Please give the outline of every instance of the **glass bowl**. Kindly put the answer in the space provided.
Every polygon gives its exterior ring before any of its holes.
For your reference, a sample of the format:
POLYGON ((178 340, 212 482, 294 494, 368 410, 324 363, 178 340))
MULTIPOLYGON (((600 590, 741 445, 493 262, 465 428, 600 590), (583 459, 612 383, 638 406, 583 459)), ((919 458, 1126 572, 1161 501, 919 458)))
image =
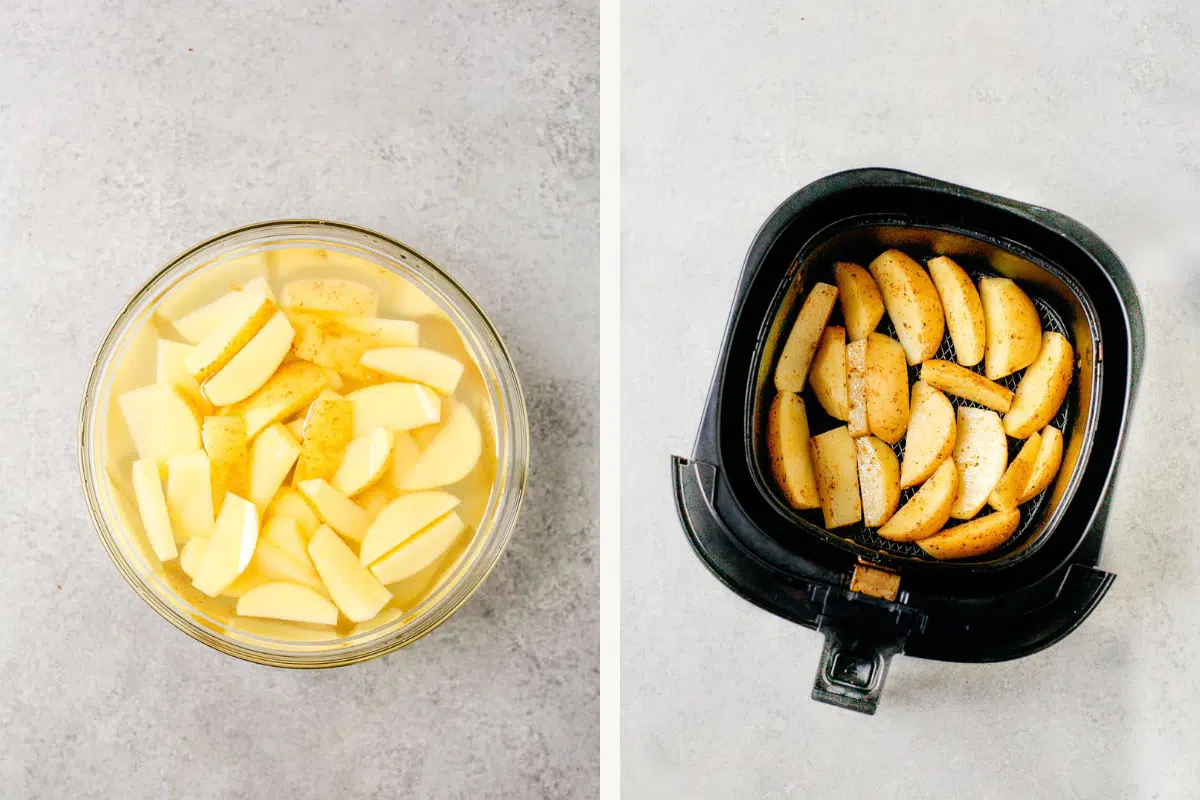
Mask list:
POLYGON ((89 372, 81 409, 79 460, 84 493, 92 521, 108 554, 133 589, 168 622, 192 637, 224 653, 256 663, 295 668, 336 667, 374 658, 414 642, 448 619, 473 594, 498 561, 513 533, 526 483, 529 454, 528 420, 522 392, 512 360, 490 321, 465 290, 433 262, 402 243, 357 226, 317 220, 289 220, 255 224, 224 233, 194 247, 172 260, 135 293, 108 331, 89 372), (129 389, 147 367, 137 355, 139 337, 144 337, 153 314, 180 295, 171 291, 181 286, 215 289, 235 275, 241 266, 297 248, 319 249, 333 266, 340 261, 366 263, 404 279, 421 293, 407 296, 428 306, 421 310, 453 325, 468 356, 475 361, 483 387, 475 411, 484 417, 485 450, 495 457, 494 479, 473 534, 460 556, 410 608, 398 608, 378 618, 383 621, 368 630, 356 629, 336 638, 295 625, 248 624, 196 592, 179 591, 168 582, 165 568, 152 556, 129 517, 128 506, 117 486, 109 444, 123 434, 110 411, 120 390, 129 389))

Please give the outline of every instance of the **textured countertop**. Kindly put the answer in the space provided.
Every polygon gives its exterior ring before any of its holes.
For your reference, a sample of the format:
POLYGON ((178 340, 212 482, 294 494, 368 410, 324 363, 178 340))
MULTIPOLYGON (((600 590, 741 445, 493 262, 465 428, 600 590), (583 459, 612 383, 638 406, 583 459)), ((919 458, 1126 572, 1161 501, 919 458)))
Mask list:
POLYGON ((594 2, 130 3, 64 2, 5 5, 0 17, 0 507, 0 792, 4 797, 201 798, 594 797, 598 774, 598 622, 596 502, 597 380, 597 13, 594 2), (131 591, 110 562, 90 525, 79 488, 76 431, 84 375, 106 329, 129 295, 165 261, 197 241, 246 222, 299 215, 344 220, 386 232, 424 251, 456 276, 488 311, 514 355, 531 413, 534 463, 526 505, 510 549, 474 599, 436 633, 402 652, 356 667, 320 672, 283 671, 245 664, 204 647, 167 625, 131 591))
POLYGON ((623 15, 623 497, 623 782, 626 797, 751 798, 1176 798, 1200 796, 1197 597, 1200 593, 1200 541, 1195 523, 1200 465, 1199 375, 1194 360, 1200 340, 1200 150, 1200 61, 1194 45, 1200 22, 1196 4, 1183 2, 954 4, 760 3, 663 1, 649 6, 626 3, 623 15), (672 507, 668 458, 689 454, 745 251, 762 221, 790 193, 825 174, 862 165, 907 169, 1060 210, 1094 229, 1125 261, 1139 289, 1148 336, 1144 375, 1122 462, 1100 566, 1118 575, 1110 594, 1080 629, 1047 651, 1012 663, 968 666, 895 658, 877 717, 864 717, 809 700, 822 637, 757 609, 722 586, 690 551, 672 507))

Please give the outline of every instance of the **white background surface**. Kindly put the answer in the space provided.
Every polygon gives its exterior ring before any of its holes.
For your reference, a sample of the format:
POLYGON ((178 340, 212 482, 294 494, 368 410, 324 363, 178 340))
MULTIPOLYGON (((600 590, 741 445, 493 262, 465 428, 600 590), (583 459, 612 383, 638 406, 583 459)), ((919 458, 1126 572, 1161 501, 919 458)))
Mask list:
POLYGON ((596 502, 598 21, 595 2, 134 2, 5 2, 0 10, 0 540, 0 794, 5 798, 454 798, 595 797, 598 772, 598 635, 596 502), (345 220, 388 233, 423 251, 457 277, 489 313, 511 350, 524 383, 533 433, 533 465, 525 507, 509 551, 472 601, 433 635, 399 653, 356 667, 320 672, 286 672, 241 663, 192 641, 165 623, 128 588, 105 554, 84 510, 76 464, 77 415, 86 371, 108 325, 131 293, 175 253, 218 232, 253 221, 298 215, 345 220))
POLYGON ((623 558, 623 767, 625 797, 864 798, 1179 798, 1200 796, 1197 599, 1200 588, 1200 540, 1194 520, 1200 452, 1195 354, 1200 343, 1200 158, 1196 138, 1200 125, 1200 6, 1189 2, 943 3, 694 3, 672 0, 623 8, 623 558), (1054 208, 1095 229, 1123 259, 1137 283, 1147 324, 1147 360, 1100 566, 1119 575, 1111 593, 1082 628, 1046 652, 1006 664, 965 666, 896 658, 877 717, 865 717, 808 700, 822 639, 754 607, 720 585, 690 551, 672 507, 668 456, 689 454, 744 253, 761 222, 790 192, 830 172, 864 165, 903 168, 1054 208))

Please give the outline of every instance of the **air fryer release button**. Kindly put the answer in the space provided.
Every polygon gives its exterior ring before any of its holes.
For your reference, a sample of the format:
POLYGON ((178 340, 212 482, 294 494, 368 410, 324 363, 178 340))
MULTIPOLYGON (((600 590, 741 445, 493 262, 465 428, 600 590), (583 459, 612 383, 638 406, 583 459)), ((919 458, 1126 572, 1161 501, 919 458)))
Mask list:
POLYGON ((865 659, 853 654, 841 652, 835 655, 830 671, 829 677, 831 681, 846 686, 861 689, 866 689, 871 685, 876 666, 875 658, 865 659))

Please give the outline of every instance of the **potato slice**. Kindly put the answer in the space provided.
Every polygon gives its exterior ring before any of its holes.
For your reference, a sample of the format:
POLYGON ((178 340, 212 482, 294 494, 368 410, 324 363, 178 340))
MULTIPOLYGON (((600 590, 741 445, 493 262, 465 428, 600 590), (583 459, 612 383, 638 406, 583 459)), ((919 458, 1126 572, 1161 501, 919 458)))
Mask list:
POLYGON ((780 392, 773 400, 768 413, 767 442, 772 471, 776 482, 792 506, 798 509, 816 508, 820 505, 815 474, 812 466, 809 443, 809 428, 803 399, 792 393, 780 392))
POLYGON ((194 347, 191 345, 160 338, 157 343, 156 364, 156 383, 160 385, 173 385, 181 392, 195 410, 202 414, 211 414, 213 405, 204 397, 199 384, 187 369, 184 361, 194 347))
POLYGON ((362 540, 360 551, 360 561, 364 566, 368 566, 439 518, 456 508, 460 502, 458 498, 445 492, 431 491, 404 495, 391 502, 376 518, 371 524, 362 540))
POLYGON ((376 317, 378 309, 378 296, 373 289, 355 281, 321 278, 291 280, 284 288, 281 301, 284 307, 335 313, 358 317, 376 317))
POLYGON ((870 434, 867 413, 867 395, 866 386, 867 364, 867 338, 848 343, 846 350, 847 372, 847 428, 851 437, 856 438, 870 434))
POLYGON ((265 510, 279 489, 300 454, 300 445, 283 425, 275 423, 258 435, 251 444, 250 451, 249 482, 249 499, 261 510, 265 510))
POLYGON ((314 534, 309 544, 309 554, 322 580, 334 602, 345 616, 352 622, 363 622, 376 616, 392 598, 391 594, 359 560, 352 551, 334 532, 329 526, 323 525, 314 534))
POLYGON ((828 284, 818 282, 813 286, 805 300, 788 336, 776 366, 774 379, 776 390, 797 393, 803 392, 810 366, 823 330, 827 323, 837 298, 837 288, 828 284))
POLYGON ((420 327, 416 321, 358 317, 346 317, 339 320, 342 325, 351 330, 368 336, 373 345, 378 348, 395 347, 412 347, 418 345, 420 327))
POLYGON ((321 520, 341 535, 356 542, 361 542, 370 522, 366 512, 349 498, 321 478, 298 482, 297 487, 301 493, 316 510, 321 520))
POLYGON ((1035 432, 1027 440, 989 496, 988 503, 997 511, 1008 511, 1016 508, 1020 497, 1029 481, 1041 444, 1041 435, 1035 432))
POLYGON ((201 340, 185 358, 185 366, 197 381, 202 383, 223 368, 250 341, 276 312, 269 290, 264 284, 251 284, 237 294, 237 299, 230 307, 226 315, 221 317, 214 328, 201 340))
POLYGON ((834 528, 859 522, 863 517, 858 477, 856 447, 845 426, 841 426, 811 438, 810 444, 820 500, 826 528, 834 528))
POLYGON ((336 488, 348 496, 352 497, 365 489, 381 477, 388 466, 395 435, 384 427, 376 427, 367 435, 351 441, 347 446, 341 463, 330 482, 336 488))
POLYGON ((1014 509, 1010 511, 999 511, 943 530, 937 534, 917 542, 918 547, 939 560, 949 560, 976 556, 991 552, 1010 539, 1020 523, 1020 510, 1014 509))
POLYGON ((966 368, 948 361, 934 359, 927 361, 921 367, 920 380, 935 388, 952 395, 963 398, 1003 413, 1009 410, 1013 399, 1013 393, 1006 388, 966 368))
POLYGON ((309 587, 287 581, 275 581, 252 589, 241 596, 236 607, 236 614, 244 616, 332 625, 337 623, 338 609, 330 600, 309 587))
POLYGON ((845 339, 845 329, 831 325, 824 330, 809 372, 809 382, 819 403, 830 416, 846 422, 848 415, 846 350, 845 339))
POLYGON ((453 484, 467 477, 475 467, 482 453, 482 434, 474 416, 466 405, 448 398, 444 401, 449 409, 444 423, 425 447, 412 465, 399 478, 395 485, 399 489, 405 491, 419 491, 453 484))
POLYGON ((327 375, 320 366, 300 361, 283 364, 266 383, 249 397, 229 408, 245 420, 248 437, 252 438, 269 425, 289 417, 308 405, 329 383, 327 375))
POLYGON ((258 512, 253 503, 231 493, 226 497, 216 521, 215 527, 193 576, 193 587, 211 597, 218 596, 241 575, 250 563, 258 542, 258 512))
POLYGON ((177 557, 178 553, 160 476, 158 462, 152 458, 143 458, 133 463, 132 472, 133 488, 137 506, 146 535, 154 552, 158 559, 165 562, 177 557))
POLYGON ((834 263, 834 272, 842 311, 850 341, 859 341, 875 330, 883 315, 885 308, 879 289, 870 273, 860 265, 847 262, 834 263))
POLYGON ((353 438, 367 435, 374 427, 381 426, 395 432, 405 431, 437 423, 441 420, 442 401, 439 395, 431 389, 421 384, 405 382, 389 382, 361 388, 345 396, 353 405, 353 438))
POLYGON ((1036 308, 1030 299, 1011 279, 986 277, 980 281, 980 294, 986 320, 987 344, 985 359, 985 376, 995 381, 1026 367, 1034 362, 1042 345, 1042 327, 1036 308))
POLYGON ((285 487, 279 491, 268 506, 265 516, 269 518, 277 516, 293 519, 297 524, 306 544, 308 540, 320 524, 320 520, 313 508, 298 491, 285 487))
POLYGON ((888 314, 896 328, 896 335, 903 348, 909 365, 915 365, 933 357, 939 348, 945 331, 945 321, 941 302, 930 276, 920 264, 899 250, 891 249, 879 255, 868 267, 877 284, 888 314))
POLYGON ((950 335, 955 349, 956 362, 967 367, 977 365, 984 357, 987 339, 984 309, 978 292, 966 272, 953 260, 947 256, 940 256, 928 261, 928 269, 941 301, 950 335))
POLYGON ((119 396, 118 403, 133 440, 139 458, 161 460, 200 448, 200 423, 194 410, 176 386, 152 385, 125 392, 119 396))
POLYGON ((184 544, 179 553, 179 565, 183 572, 190 578, 194 578, 196 568, 202 559, 208 543, 209 537, 195 536, 184 544))
POLYGON ((1060 333, 1048 332, 1043 337, 1042 345, 1036 359, 1026 372, 1019 383, 1010 408, 1004 419, 1004 429, 1008 435, 1018 439, 1025 439, 1034 432, 1042 429, 1055 417, 1068 392, 1074 368, 1074 355, 1072 346, 1060 333))
POLYGON ((285 427, 293 436, 298 442, 303 443, 303 433, 305 420, 302 415, 286 423, 285 427))
POLYGON ((194 345, 199 343, 213 331, 222 320, 228 318, 236 309, 242 292, 249 289, 251 293, 259 294, 269 297, 274 303, 274 297, 265 278, 265 267, 257 262, 251 269, 251 273, 259 273, 240 288, 232 288, 204 306, 178 318, 168 320, 173 328, 190 344, 194 345))
POLYGON ((464 371, 464 364, 435 350, 417 347, 393 347, 368 350, 360 358, 360 365, 396 379, 420 383, 431 387, 443 395, 453 394, 464 371))
POLYGON ((940 531, 950 517, 952 507, 958 494, 959 484, 959 473, 953 459, 946 459, 912 497, 877 532, 879 536, 894 541, 919 541, 940 531))
POLYGON ((343 318, 319 312, 285 309, 289 321, 296 333, 292 346, 292 354, 295 358, 313 363, 353 378, 369 380, 379 379, 380 375, 361 365, 359 361, 363 353, 379 346, 371 335, 349 327, 343 318))
POLYGON ((240 496, 246 496, 249 489, 249 460, 245 421, 239 416, 210 416, 204 418, 202 429, 202 441, 210 462, 214 514, 219 512, 223 500, 227 492, 232 492, 240 496))
POLYGON ((950 514, 957 519, 969 519, 975 516, 986 503, 989 496, 1004 474, 1008 461, 1007 442, 999 416, 993 411, 959 406, 957 410, 956 439, 952 457, 958 468, 960 481, 959 494, 950 514))
POLYGON ((426 317, 434 317, 447 318, 446 312, 441 308, 433 298, 415 284, 407 280, 397 283, 393 302, 398 314, 402 316, 415 318, 426 317))
POLYGON ((1033 465, 1030 477, 1017 502, 1022 504, 1034 498, 1046 489, 1057 475, 1063 454, 1063 437, 1058 429, 1048 425, 1041 432, 1041 441, 1037 457, 1033 465))
POLYGON ((915 486, 927 480, 944 460, 952 454, 957 436, 955 409, 943 393, 919 380, 913 384, 912 393, 911 416, 905 442, 905 450, 900 471, 900 489, 915 486))
POLYGON ((893 450, 886 443, 874 436, 865 436, 855 440, 859 484, 861 493, 864 526, 874 528, 883 525, 893 516, 899 504, 901 467, 893 450))
MULTIPOLYGON (((302 574, 307 575, 307 580, 300 582, 308 584, 319 579, 307 552, 307 541, 309 537, 302 532, 300 523, 293 518, 282 516, 272 516, 267 518, 260 537, 260 546, 269 543, 291 559, 300 569, 302 574)), ((313 529, 319 526, 319 522, 313 529)))
POLYGON ((183 543, 195 536, 207 537, 211 534, 215 521, 210 460, 202 449, 172 457, 167 463, 166 499, 176 543, 183 543))
POLYGON ((370 568, 373 574, 385 585, 399 582, 415 575, 439 560, 455 543, 466 527, 457 513, 450 512, 429 525, 423 530, 376 561, 370 568))
POLYGON ((294 332, 285 315, 278 310, 253 337, 230 361, 203 384, 202 389, 206 399, 216 406, 225 406, 245 399, 263 386, 280 365, 290 349, 294 332))
POLYGON ((346 447, 353 438, 353 408, 351 402, 331 389, 324 389, 313 402, 303 420, 304 433, 301 451, 295 473, 295 482, 317 478, 328 479, 332 477, 342 460, 346 447))
POLYGON ((414 439, 410 432, 396 432, 394 438, 388 480, 388 484, 395 489, 399 490, 407 474, 416 463, 421 454, 421 449, 414 439))
POLYGON ((870 432, 890 444, 896 444, 903 438, 908 426, 909 416, 909 391, 904 350, 899 342, 883 334, 873 333, 867 336, 865 387, 866 416, 870 432))
POLYGON ((270 581, 286 581, 304 585, 322 594, 326 591, 308 555, 306 545, 303 554, 303 561, 298 560, 278 545, 261 535, 252 560, 243 577, 250 575, 254 578, 244 589, 235 592, 227 587, 224 594, 240 598, 246 590, 270 581))
MULTIPOLYGON (((355 496, 355 501, 367 514, 370 519, 374 520, 384 508, 388 506, 396 497, 395 490, 385 482, 379 481, 355 496)), ((397 436, 404 436, 403 433, 397 436)))

